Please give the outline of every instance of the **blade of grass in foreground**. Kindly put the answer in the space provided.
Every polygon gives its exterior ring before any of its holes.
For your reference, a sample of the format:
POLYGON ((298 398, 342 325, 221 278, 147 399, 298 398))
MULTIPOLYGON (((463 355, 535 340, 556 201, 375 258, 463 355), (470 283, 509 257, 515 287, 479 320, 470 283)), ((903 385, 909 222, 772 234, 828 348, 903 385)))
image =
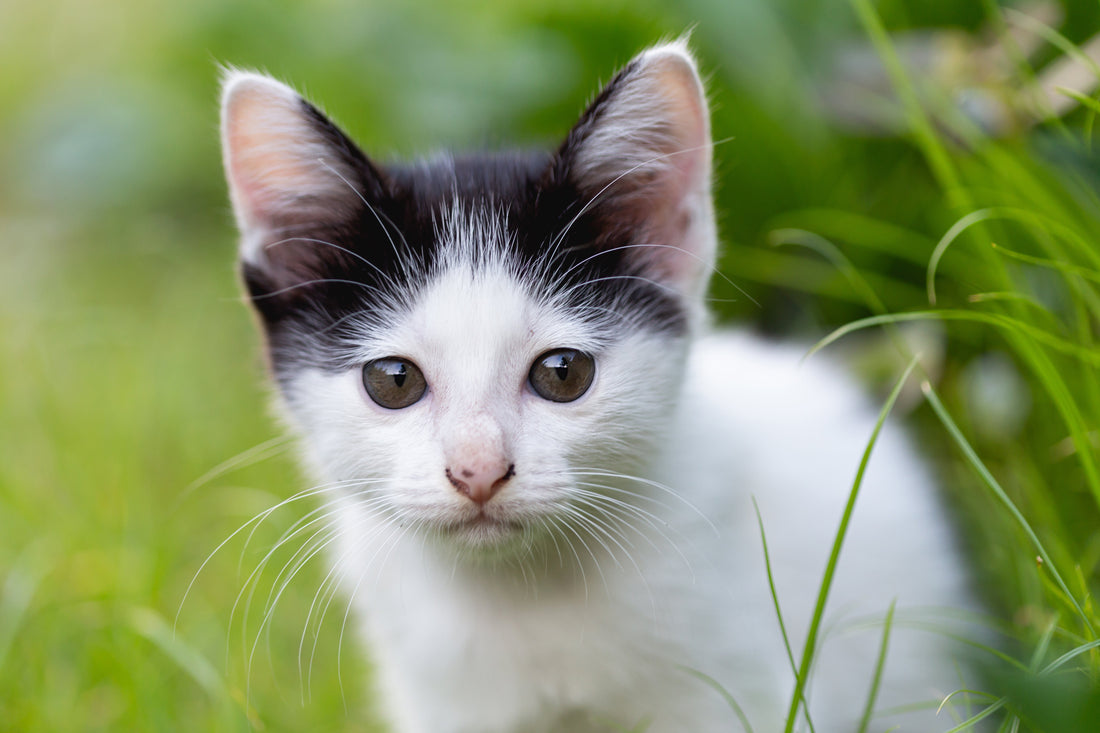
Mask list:
POLYGON ((919 362, 915 356, 910 362, 888 397, 881 411, 860 462, 837 532, 821 584, 806 640, 793 694, 786 720, 785 733, 792 733, 811 669, 818 635, 824 615, 824 611, 841 550, 869 460, 880 433, 907 380, 919 362))
MULTIPOLYGON (((946 733, 960 733, 964 731, 972 730, 975 725, 982 720, 992 715, 1005 706, 1007 702, 1007 698, 999 698, 987 707, 961 723, 945 732, 946 733)), ((977 694, 977 691, 965 690, 959 690, 958 694, 977 694)), ((944 704, 948 701, 946 698, 944 704)))
POLYGON ((1074 358, 1090 367, 1100 367, 1100 350, 1078 346, 1072 342, 1013 317, 997 314, 973 311, 944 309, 938 310, 915 311, 868 317, 850 322, 838 328, 817 342, 805 355, 804 359, 852 332, 877 326, 907 321, 926 320, 963 321, 991 325, 1008 332, 1016 331, 1063 354, 1074 358))
POLYGON ((40 542, 26 549, 17 557, 0 588, 0 668, 3 666, 22 625, 25 620, 39 586, 49 569, 48 557, 48 547, 40 542))
POLYGON ((817 342, 805 355, 805 359, 849 333, 871 327, 915 320, 966 321, 994 326, 1003 331, 1016 352, 1026 360, 1062 417, 1077 449, 1076 455, 1083 468, 1088 488, 1100 506, 1100 471, 1088 449, 1089 443, 1085 419, 1076 405, 1068 386, 1045 354, 1033 342, 1044 345, 1076 359, 1090 367, 1100 366, 1100 351, 1093 347, 1084 348, 1016 318, 997 314, 959 310, 934 310, 872 316, 845 324, 817 342))
POLYGON ((695 677, 714 689, 721 695, 737 717, 743 728, 746 733, 754 733, 754 730, 742 708, 733 696, 716 680, 712 677, 700 671, 688 667, 680 666, 681 670, 695 677))
POLYGON ((989 488, 1013 516, 1031 541, 1057 584, 1066 597, 1071 602, 1085 626, 1095 639, 1095 630, 1089 617, 1069 589, 1045 548, 1028 522, 986 467, 954 422, 929 382, 925 381, 921 386, 927 400, 948 432, 976 471, 989 488))
POLYGON ((875 668, 871 686, 862 716, 858 733, 867 733, 881 682, 882 674, 888 649, 888 642, 892 627, 896 604, 896 600, 891 603, 885 619, 882 640, 875 668))
POLYGON ((1039 671, 1041 675, 1047 675, 1057 670, 1073 659, 1081 655, 1094 649, 1100 648, 1100 640, 1096 640, 1077 647, 1062 655, 1039 671))
POLYGON ((154 610, 142 606, 129 609, 128 616, 129 627, 136 633, 150 642, 161 651, 213 698, 231 698, 225 682, 215 669, 198 650, 192 647, 176 636, 171 626, 154 610))
MULTIPOLYGON (((769 588, 784 645, 793 674, 798 675, 798 667, 793 654, 782 613, 777 591, 775 586, 768 547, 762 517, 755 496, 752 500, 759 528, 769 588)), ((803 709, 810 733, 816 733, 807 707, 804 704, 803 709)))

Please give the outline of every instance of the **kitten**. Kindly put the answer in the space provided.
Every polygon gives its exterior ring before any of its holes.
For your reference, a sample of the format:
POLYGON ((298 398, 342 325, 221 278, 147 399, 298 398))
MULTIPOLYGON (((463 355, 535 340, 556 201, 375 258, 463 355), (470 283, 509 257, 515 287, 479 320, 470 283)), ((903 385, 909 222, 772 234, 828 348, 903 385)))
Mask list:
MULTIPOLYGON (((229 72, 224 88, 222 132, 230 194, 240 229, 242 275, 261 322, 285 413, 300 436, 307 466, 326 486, 340 547, 331 555, 377 666, 378 699, 400 733, 577 733, 642 726, 648 733, 739 731, 738 716, 700 672, 734 696, 757 731, 781 731, 795 679, 773 605, 753 500, 759 503, 782 611, 794 654, 799 656, 834 533, 878 412, 843 373, 818 357, 798 368, 803 349, 706 329, 704 298, 717 244, 711 197, 711 145, 707 105, 693 58, 682 41, 641 52, 605 87, 553 153, 440 156, 402 166, 370 161, 324 114, 277 81, 253 73, 229 72)), ((854 731, 863 711, 891 601, 899 604, 877 708, 932 701, 917 718, 882 714, 874 729, 926 730, 951 728, 947 714, 933 720, 935 704, 961 684, 945 636, 902 624, 907 608, 969 606, 966 578, 925 469, 901 434, 888 426, 875 448, 830 598, 830 614, 808 697, 816 731, 854 731)))

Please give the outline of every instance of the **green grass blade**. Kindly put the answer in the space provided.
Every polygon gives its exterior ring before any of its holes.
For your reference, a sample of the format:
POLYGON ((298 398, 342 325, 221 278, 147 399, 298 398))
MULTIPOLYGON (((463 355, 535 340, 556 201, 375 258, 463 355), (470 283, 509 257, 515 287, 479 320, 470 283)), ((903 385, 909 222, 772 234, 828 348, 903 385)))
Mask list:
POLYGON ((1089 68, 1094 76, 1100 76, 1100 65, 1090 56, 1070 40, 1053 28, 1031 16, 1018 10, 1007 8, 1005 12, 1006 16, 1012 23, 1041 37, 1060 49, 1063 53, 1089 68))
POLYGON ((1087 484, 1098 506, 1100 506, 1100 470, 1096 465, 1089 437, 1088 424, 1062 374, 1051 362, 1047 354, 1025 339, 1013 336, 1010 331, 1011 340, 1019 353, 1025 358, 1035 373, 1060 414, 1069 432, 1076 450, 1076 456, 1084 472, 1087 484))
POLYGON ((929 382, 925 381, 921 386, 927 400, 950 435, 983 481, 1016 520, 1046 564, 1059 587, 1074 606, 1084 624, 1095 638, 1095 632, 1090 619, 1068 587, 1052 561, 1049 554, 1028 522, 976 453, 949 414, 929 382))
POLYGON ((1069 88, 1058 86, 1055 90, 1077 101, 1094 113, 1100 112, 1100 103, 1092 97, 1069 88))
MULTIPOLYGON (((1001 698, 984 709, 966 720, 945 732, 946 733, 961 733, 962 731, 973 730, 975 724, 988 717, 1002 708, 1007 702, 1006 698, 1001 698)), ((973 691, 960 690, 951 695, 961 693, 974 694, 973 691)))
POLYGON ((23 550, 9 570, 0 591, 0 668, 2 668, 16 638, 41 582, 48 572, 46 549, 42 544, 35 544, 23 550))
POLYGON ((934 306, 937 302, 937 296, 935 286, 936 275, 941 261, 947 250, 961 235, 972 227, 981 223, 1002 219, 1010 219, 1033 223, 1036 217, 1035 213, 1008 207, 989 207, 970 212, 955 222, 941 238, 937 243, 928 262, 926 274, 926 290, 928 302, 934 306))
POLYGON ((746 733, 755 733, 747 717, 739 703, 718 681, 702 672, 688 667, 680 666, 681 670, 695 677, 708 685, 717 691, 724 699, 738 718, 745 732, 746 733))
POLYGON ((797 675, 797 666, 789 640, 782 614, 770 562, 770 557, 768 549, 764 527, 758 505, 754 496, 752 501, 759 527, 769 588, 786 652, 793 672, 797 675))
POLYGON ((1014 251, 992 242, 991 245, 998 253, 1015 260, 1029 264, 1055 270, 1067 274, 1077 275, 1091 282, 1100 284, 1100 272, 1064 261, 1038 257, 1014 251))
POLYGON ((962 187, 960 178, 944 145, 937 135, 929 118, 923 110, 915 89, 896 51, 888 33, 870 0, 851 0, 851 4, 876 50, 902 103, 916 142, 953 207, 962 210, 970 209, 969 198, 962 187))
POLYGON ((1063 666, 1075 658, 1089 651, 1100 648, 1100 640, 1095 640, 1079 646, 1065 653, 1047 665, 1040 671, 1040 675, 1050 674, 1063 666))
POLYGON ((887 309, 876 293, 853 265, 840 251, 835 244, 815 233, 804 230, 788 228, 769 232, 768 240, 774 246, 789 244, 794 244, 806 247, 820 254, 835 266, 849 281, 875 313, 885 313, 887 309))
MULTIPOLYGON (((759 527, 769 588, 784 645, 791 668, 793 674, 798 675, 798 667, 793 654, 781 609, 770 562, 770 557, 762 518, 755 497, 752 500, 759 527)), ((814 728, 808 708, 804 706, 805 718, 810 729, 811 733, 814 733, 814 728)))
POLYGON ((793 229, 815 232, 823 237, 887 255, 913 264, 926 265, 926 252, 934 246, 935 240, 921 233, 881 220, 854 212, 825 208, 811 208, 794 211, 778 216, 768 228, 769 231, 793 229))
POLYGON ((813 345, 803 358, 808 358, 818 351, 851 333, 871 327, 889 325, 900 322, 925 320, 966 321, 991 325, 1008 332, 1016 331, 1067 355, 1072 356, 1092 367, 1100 367, 1100 350, 1080 346, 1021 320, 999 314, 963 310, 946 309, 877 315, 850 322, 836 329, 813 345))
POLYGON ((868 463, 879 435, 908 378, 919 362, 913 358, 889 395, 880 413, 862 457, 840 522, 821 584, 807 636, 786 720, 785 733, 792 733, 808 680, 815 652, 815 648, 833 578, 839 559, 840 553, 868 463))
POLYGON ((888 648, 889 637, 892 630, 893 619, 896 608, 896 600, 891 603, 884 621, 884 629, 873 677, 861 720, 857 733, 867 733, 880 686, 888 648))
POLYGON ((230 697, 227 688, 218 672, 201 653, 180 639, 160 614, 150 608, 132 608, 128 615, 129 625, 133 631, 150 642, 168 656, 182 670, 212 697, 230 697))
POLYGON ((1052 639, 1057 628, 1058 620, 1057 614, 1055 614, 1047 625, 1034 649, 1028 670, 1033 672, 1039 667, 1049 648, 1052 639))

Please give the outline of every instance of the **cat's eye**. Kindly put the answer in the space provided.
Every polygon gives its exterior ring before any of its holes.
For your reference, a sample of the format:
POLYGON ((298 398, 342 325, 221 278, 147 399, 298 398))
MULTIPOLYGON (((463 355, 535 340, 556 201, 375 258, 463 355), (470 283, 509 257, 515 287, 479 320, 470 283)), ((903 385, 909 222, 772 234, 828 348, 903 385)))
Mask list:
POLYGON ((557 349, 547 352, 536 358, 529 372, 529 382, 534 392, 545 399, 556 402, 570 402, 580 398, 589 388, 595 375, 595 362, 589 354, 573 349, 557 349))
POLYGON ((370 361, 364 365, 362 374, 363 384, 368 395, 376 404, 389 409, 400 409, 416 403, 425 393, 427 386, 426 381, 420 369, 409 360, 396 357, 388 357, 370 361))

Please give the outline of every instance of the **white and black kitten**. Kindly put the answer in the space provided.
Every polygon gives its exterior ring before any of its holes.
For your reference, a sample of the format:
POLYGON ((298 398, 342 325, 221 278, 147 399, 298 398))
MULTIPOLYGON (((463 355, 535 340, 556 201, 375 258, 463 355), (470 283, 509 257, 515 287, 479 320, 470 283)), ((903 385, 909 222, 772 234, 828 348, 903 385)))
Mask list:
MULTIPOLYGON (((727 701, 693 672, 709 676, 738 701, 757 732, 782 730, 795 677, 772 602, 753 499, 760 503, 783 619, 799 656, 831 543, 877 412, 843 373, 817 358, 798 368, 802 349, 765 344, 746 334, 708 332, 703 301, 716 250, 708 111, 695 63, 684 42, 674 42, 640 53, 606 86, 555 151, 541 154, 443 155, 402 166, 370 161, 328 118, 286 86, 262 75, 231 71, 224 88, 222 131, 230 193, 240 229, 243 279, 261 319, 287 419, 299 434, 309 470, 330 488, 338 547, 331 556, 377 665, 378 698, 400 733, 526 733, 642 729, 650 733, 736 731, 742 726, 727 701)), ((970 606, 966 578, 925 470, 900 433, 887 427, 876 447, 830 597, 831 613, 807 697, 816 731, 855 731, 873 678, 887 610, 898 603, 873 728, 924 731, 952 727, 946 713, 934 720, 936 703, 961 685, 945 636, 903 622, 912 608, 970 606), (889 709, 918 702, 931 703, 914 717, 889 709)))

